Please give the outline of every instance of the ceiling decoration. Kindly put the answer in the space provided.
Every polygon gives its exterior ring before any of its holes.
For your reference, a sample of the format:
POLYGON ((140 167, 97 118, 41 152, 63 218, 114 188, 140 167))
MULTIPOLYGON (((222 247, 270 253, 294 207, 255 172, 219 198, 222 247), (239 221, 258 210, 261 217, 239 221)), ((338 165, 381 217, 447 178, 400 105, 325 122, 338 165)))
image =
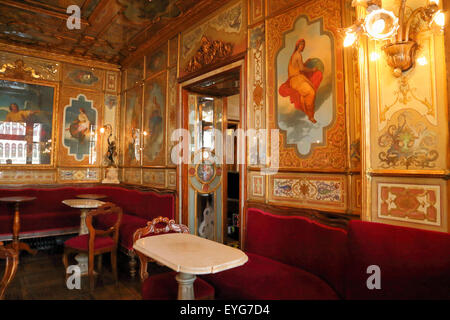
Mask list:
POLYGON ((211 3, 215 3, 212 7, 225 3, 217 0, 67 0, 0 0, 0 42, 84 58, 119 64, 141 45, 167 29, 173 30, 172 24, 180 25, 183 21, 191 20, 193 14, 205 15, 204 9, 211 3), (66 25, 68 15, 66 11, 67 7, 74 4, 81 8, 81 28, 77 30, 69 30, 66 25))

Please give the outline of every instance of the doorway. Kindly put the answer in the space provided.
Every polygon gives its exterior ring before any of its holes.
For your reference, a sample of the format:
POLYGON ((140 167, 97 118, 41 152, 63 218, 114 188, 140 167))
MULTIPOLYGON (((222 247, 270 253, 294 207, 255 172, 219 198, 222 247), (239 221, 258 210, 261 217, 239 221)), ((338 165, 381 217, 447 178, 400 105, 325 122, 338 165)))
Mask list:
POLYGON ((183 190, 182 221, 189 226, 191 233, 212 240, 236 247, 241 247, 241 217, 243 209, 242 189, 243 181, 242 176, 243 164, 238 164, 237 159, 238 147, 235 131, 242 128, 243 107, 242 90, 242 63, 234 63, 228 70, 226 67, 182 84, 182 90, 184 117, 184 126, 190 133, 189 147, 192 163, 183 165, 182 181, 183 190))

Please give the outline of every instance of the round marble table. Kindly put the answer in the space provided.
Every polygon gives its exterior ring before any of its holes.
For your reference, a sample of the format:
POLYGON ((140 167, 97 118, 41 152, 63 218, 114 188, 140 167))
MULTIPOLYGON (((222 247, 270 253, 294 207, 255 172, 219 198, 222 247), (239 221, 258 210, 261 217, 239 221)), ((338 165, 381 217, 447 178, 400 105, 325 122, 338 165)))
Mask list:
MULTIPOLYGON (((106 203, 98 200, 88 199, 68 199, 61 202, 70 207, 80 209, 81 213, 80 220, 81 218, 80 225, 79 235, 83 235, 89 233, 88 229, 86 225, 86 216, 89 210, 97 208, 106 203)), ((75 258, 81 271, 81 274, 84 275, 88 273, 88 255, 83 253, 79 253, 75 258)))
POLYGON ((37 251, 30 248, 28 244, 19 241, 20 225, 20 216, 19 207, 21 203, 28 202, 36 200, 36 197, 22 196, 15 196, 11 197, 6 197, 0 198, 0 202, 10 204, 14 204, 14 208, 13 233, 12 243, 11 243, 4 247, 12 248, 18 252, 24 250, 32 254, 36 254, 37 251))

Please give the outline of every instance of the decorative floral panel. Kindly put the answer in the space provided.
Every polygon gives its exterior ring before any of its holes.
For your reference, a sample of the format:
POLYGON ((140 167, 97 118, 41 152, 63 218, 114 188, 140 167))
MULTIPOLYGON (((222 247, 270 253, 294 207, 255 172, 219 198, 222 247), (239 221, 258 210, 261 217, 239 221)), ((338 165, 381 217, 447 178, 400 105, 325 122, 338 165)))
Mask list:
POLYGON ((373 183, 372 197, 373 201, 372 220, 376 222, 381 222, 431 230, 448 232, 447 202, 448 192, 445 180, 435 179, 411 178, 386 178, 376 177, 373 183))
MULTIPOLYGON (((265 61, 265 31, 264 24, 262 24, 249 31, 249 44, 250 48, 249 53, 248 67, 249 73, 248 77, 249 81, 248 110, 248 127, 255 130, 266 129, 266 105, 265 96, 266 92, 265 61)), ((265 159, 266 151, 263 146, 256 146, 250 141, 248 147, 251 158, 249 163, 253 164, 264 165, 264 163, 259 163, 259 159, 265 159)))
POLYGON ((167 187, 171 189, 176 189, 177 185, 177 174, 176 170, 167 170, 167 187))
POLYGON ((148 185, 156 187, 165 188, 166 186, 166 173, 164 169, 143 169, 142 179, 143 181, 142 182, 144 185, 148 185))
POLYGON ((41 184, 50 183, 55 183, 56 179, 56 170, 2 170, 0 173, 0 182, 3 184, 28 184, 37 183, 41 184))
POLYGON ((101 168, 86 168, 88 169, 80 168, 75 168, 73 169, 58 169, 58 182, 64 183, 65 182, 71 183, 76 182, 97 182, 101 180, 101 168))
MULTIPOLYGON (((411 27, 411 32, 419 44, 416 56, 421 59, 421 63, 415 63, 414 68, 398 77, 394 76, 392 69, 387 63, 380 44, 374 43, 370 50, 379 54, 381 58, 369 62, 369 86, 372 111, 371 109, 370 168, 376 170, 415 170, 440 171, 448 169, 448 143, 449 139, 448 120, 447 76, 445 68, 445 49, 443 33, 430 31, 425 24, 413 23, 411 27)), ((395 1, 387 1, 383 4, 387 9, 397 12, 399 3, 395 1)), ((408 10, 412 10, 426 4, 426 1, 410 1, 408 10)))
POLYGON ((347 194, 346 189, 346 177, 342 175, 322 175, 300 174, 278 174, 269 177, 269 190, 270 202, 282 205, 281 204, 298 207, 305 207, 338 211, 345 211, 347 194))
POLYGON ((106 72, 105 89, 107 91, 116 93, 118 91, 119 85, 118 87, 119 79, 119 74, 116 72, 108 71, 106 72))
POLYGON ((250 0, 249 2, 248 0, 249 8, 249 17, 250 19, 249 24, 251 25, 260 21, 264 19, 265 14, 264 9, 265 11, 265 1, 263 0, 250 0))
POLYGON ((123 182, 131 184, 141 184, 142 181, 141 176, 142 173, 140 168, 124 168, 123 177, 123 182))
POLYGON ((248 175, 248 199, 251 200, 260 200, 264 201, 266 193, 266 176, 259 174, 259 171, 254 172, 252 170, 248 175))

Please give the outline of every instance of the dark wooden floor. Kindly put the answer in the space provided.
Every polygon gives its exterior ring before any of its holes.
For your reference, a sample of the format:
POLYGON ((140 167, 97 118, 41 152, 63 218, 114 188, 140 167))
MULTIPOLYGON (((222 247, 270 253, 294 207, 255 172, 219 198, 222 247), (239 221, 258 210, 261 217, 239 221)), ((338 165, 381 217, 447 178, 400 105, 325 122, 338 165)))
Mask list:
MULTIPOLYGON (((37 255, 33 256, 25 252, 21 253, 19 268, 15 278, 8 288, 5 298, 7 300, 141 300, 141 294, 140 292, 141 284, 138 278, 132 279, 128 272, 128 262, 127 257, 123 254, 119 254, 118 262, 119 276, 119 283, 117 287, 111 272, 109 261, 109 255, 105 254, 103 260, 103 270, 101 274, 96 277, 96 285, 94 290, 90 293, 89 286, 88 277, 82 277, 81 286, 81 290, 69 290, 66 285, 65 281, 64 268, 62 262, 62 249, 56 250, 39 251, 37 255)), ((170 271, 167 268, 149 264, 149 274, 170 271)), ((2 274, 4 269, 4 261, 0 261, 0 274, 2 274)))

